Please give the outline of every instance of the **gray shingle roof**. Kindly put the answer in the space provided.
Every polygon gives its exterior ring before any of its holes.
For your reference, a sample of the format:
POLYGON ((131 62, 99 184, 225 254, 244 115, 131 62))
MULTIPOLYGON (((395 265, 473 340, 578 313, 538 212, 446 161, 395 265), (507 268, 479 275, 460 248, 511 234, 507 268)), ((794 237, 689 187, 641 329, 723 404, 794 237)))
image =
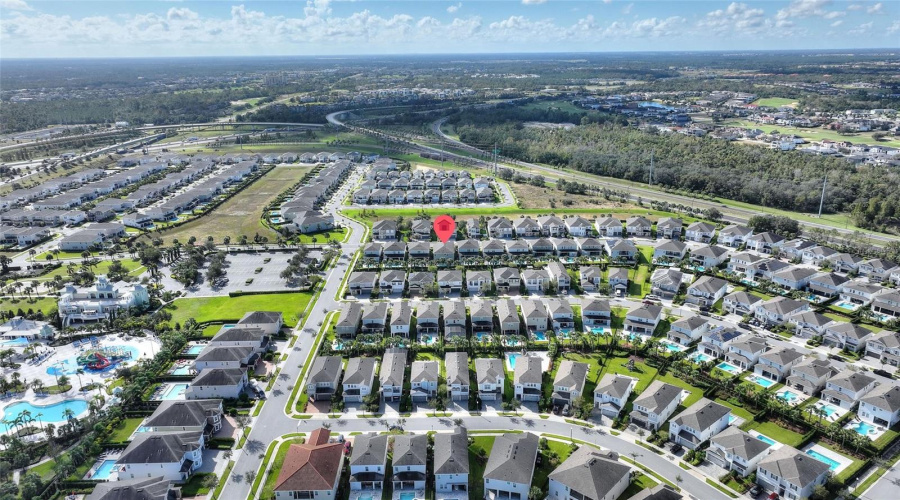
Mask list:
POLYGON ((730 408, 714 402, 706 398, 701 398, 700 400, 688 408, 673 420, 681 426, 685 426, 702 431, 707 429, 723 417, 731 412, 730 408))
POLYGON ((225 369, 214 368, 216 369, 205 369, 191 381, 191 386, 219 386, 232 387, 239 384, 243 380, 246 370, 237 368, 225 369))
POLYGON ((543 372, 541 358, 530 356, 519 356, 516 361, 516 365, 514 371, 513 383, 517 385, 523 384, 542 383, 543 372))
POLYGON ((860 401, 893 413, 900 409, 900 386, 892 385, 882 385, 860 399, 860 401))
POLYGON ((590 446, 582 446, 575 451, 549 475, 549 480, 557 482, 592 499, 605 498, 620 481, 630 475, 631 469, 628 465, 618 462, 618 456, 613 452, 604 453, 590 446))
POLYGON ((337 380, 342 370, 342 359, 338 356, 317 356, 309 370, 308 383, 314 383, 333 382, 337 380))
POLYGON ((352 453, 350 459, 350 466, 363 465, 361 466, 369 465, 373 466, 378 465, 385 465, 387 459, 388 435, 366 434, 362 434, 354 438, 352 453))
POLYGON ((246 313, 238 323, 239 325, 244 324, 276 324, 282 321, 283 315, 281 312, 263 311, 254 311, 246 313))
POLYGON ((766 453, 772 445, 759 439, 736 427, 732 426, 726 429, 712 438, 711 442, 717 444, 730 453, 748 461, 762 453, 766 453))
POLYGON ((727 286, 727 282, 720 278, 708 276, 702 276, 694 283, 689 288, 695 290, 711 295, 713 295, 723 288, 727 286))
POLYGON ((159 477, 146 478, 108 482, 102 482, 96 485, 92 493, 87 496, 84 500, 174 500, 181 497, 177 493, 177 489, 172 488, 169 480, 159 477))
POLYGON ((623 398, 628 391, 628 389, 635 380, 634 378, 612 373, 606 373, 601 379, 597 385, 594 392, 596 394, 607 394, 616 398, 623 398))
POLYGON ((208 417, 221 412, 222 400, 215 399, 207 400, 188 400, 184 401, 176 400, 162 401, 158 407, 143 425, 147 427, 192 427, 196 426, 205 427, 208 417))
POLYGON ((492 358, 476 358, 475 363, 477 384, 490 383, 496 383, 497 379, 504 377, 504 373, 502 361, 500 359, 492 358))
POLYGON ((117 464, 151 464, 180 462, 186 452, 194 451, 200 449, 203 432, 197 431, 159 432, 138 433, 134 439, 116 461, 117 464))
POLYGON ((436 361, 414 361, 411 366, 411 382, 435 381, 438 379, 439 369, 439 363, 436 361))
POLYGON ((801 488, 813 482, 821 475, 829 470, 829 465, 791 447, 783 446, 760 461, 758 467, 771 473, 801 488))
POLYGON ((363 358, 357 357, 349 359, 345 372, 343 384, 370 384, 374 379, 374 375, 377 361, 373 358, 363 358))
POLYGON ((425 466, 427 458, 428 437, 422 433, 417 435, 399 435, 394 437, 392 461, 393 466, 425 466))
POLYGON ((634 405, 638 405, 646 408, 654 413, 661 409, 667 407, 674 399, 680 399, 683 391, 680 387, 665 383, 657 380, 651 383, 638 397, 634 402, 634 405))
POLYGON ((407 350, 394 348, 386 350, 383 360, 380 372, 380 383, 382 386, 389 385, 402 387, 407 361, 407 350))
POLYGON ((560 364, 553 382, 554 386, 558 386, 570 388, 574 391, 582 392, 589 367, 586 363, 574 362, 570 360, 563 360, 560 364))
POLYGON ((435 435, 434 442, 434 474, 469 474, 469 468, 468 445, 467 428, 461 426, 455 428, 452 433, 439 433, 435 435))
POLYGON ((527 432, 516 434, 508 433, 496 437, 494 441, 484 473, 484 478, 505 482, 511 482, 523 484, 530 484, 532 480, 539 441, 537 435, 527 432))
POLYGON ((449 385, 454 384, 469 385, 468 356, 466 352, 449 352, 445 354, 445 361, 446 383, 449 385))

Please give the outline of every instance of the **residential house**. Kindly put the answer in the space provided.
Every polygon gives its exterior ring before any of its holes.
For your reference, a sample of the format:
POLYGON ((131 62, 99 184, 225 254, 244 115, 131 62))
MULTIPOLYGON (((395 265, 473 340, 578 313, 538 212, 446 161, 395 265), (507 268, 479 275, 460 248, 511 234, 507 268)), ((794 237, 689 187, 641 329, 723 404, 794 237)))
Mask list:
POLYGON ((249 382, 246 368, 210 368, 202 371, 194 378, 184 392, 185 399, 193 400, 202 399, 236 399, 240 397, 249 382))
POLYGON ((379 384, 382 395, 385 402, 396 402, 402 399, 408 352, 406 349, 394 348, 390 348, 385 351, 379 375, 379 384))
POLYGON ((825 483, 830 471, 829 465, 792 447, 785 445, 773 451, 759 461, 757 468, 757 483, 768 491, 775 493, 780 497, 789 500, 798 500, 811 497, 814 487, 825 483))
POLYGON ((604 250, 612 262, 634 262, 636 259, 638 250, 634 243, 629 240, 618 239, 610 240, 604 240, 604 250))
POLYGON ((747 338, 735 341, 728 345, 728 350, 725 356, 726 361, 744 371, 750 370, 757 364, 760 356, 768 350, 768 346, 766 341, 763 337, 753 336, 747 338))
POLYGON ((785 384, 810 396, 816 396, 825 386, 828 379, 838 374, 838 369, 827 360, 820 360, 816 358, 812 358, 796 364, 791 369, 790 374, 787 378, 785 384))
POLYGON ((501 299, 496 301, 497 315, 501 334, 507 336, 517 336, 521 334, 521 321, 516 304, 510 299, 501 299))
POLYGON ((625 318, 624 327, 625 332, 628 333, 648 336, 652 335, 655 329, 661 320, 663 315, 663 309, 661 306, 652 304, 642 304, 642 305, 628 311, 625 318))
POLYGON ((505 374, 501 360, 494 358, 476 358, 475 363, 476 379, 478 387, 478 396, 483 401, 497 401, 502 400, 504 390, 505 374))
POLYGON ((807 290, 818 296, 828 299, 838 296, 843 286, 849 279, 844 276, 831 272, 820 272, 809 277, 806 286, 807 290))
POLYGON ((433 272, 428 271, 410 271, 407 275, 408 294, 415 295, 424 296, 434 289, 435 279, 433 272))
POLYGON ((709 321, 705 318, 698 315, 681 318, 671 324, 671 328, 667 336, 668 340, 672 341, 681 345, 687 346, 693 342, 701 339, 703 334, 709 330, 709 321))
POLYGON ((546 271, 549 275, 553 283, 555 283, 556 289, 559 293, 567 293, 571 287, 571 283, 569 275, 565 267, 560 262, 552 261, 546 265, 546 271))
POLYGON ((602 272, 598 266, 581 266, 579 269, 580 281, 580 285, 583 291, 588 292, 595 292, 599 290, 599 286, 602 280, 602 272))
POLYGON ((410 338, 412 317, 412 308, 409 303, 405 301, 401 301, 394 304, 391 309, 390 322, 390 336, 394 337, 397 336, 406 338, 410 338))
POLYGON ((487 232, 491 238, 506 239, 512 238, 513 234, 513 226, 511 221, 504 217, 497 217, 495 218, 488 219, 487 224, 487 232))
POLYGON ((568 360, 562 360, 559 365, 553 383, 553 391, 551 395, 551 401, 556 406, 563 407, 566 405, 575 405, 583 395, 586 379, 589 369, 589 365, 585 363, 575 362, 568 360))
POLYGON ((860 372, 844 371, 826 381, 826 385, 821 395, 821 399, 825 401, 839 406, 845 409, 852 410, 859 400, 875 388, 877 384, 876 379, 860 372))
POLYGON ((545 300, 544 304, 549 315, 553 330, 566 336, 574 327, 574 312, 568 300, 562 299, 551 298, 545 300))
POLYGON ((800 363, 804 355, 792 347, 788 347, 769 351, 759 356, 758 362, 754 368, 754 373, 759 376, 776 382, 780 382, 791 373, 793 367, 800 363))
POLYGON ((350 294, 354 296, 370 296, 375 288, 378 281, 378 273, 374 272, 364 271, 362 272, 351 272, 348 281, 348 289, 350 294))
POLYGON ((398 238, 398 230, 396 221, 386 219, 375 222, 372 227, 372 234, 375 240, 393 240, 398 238))
POLYGON ((872 312, 877 315, 881 315, 882 321, 900 317, 900 292, 890 290, 875 296, 872 302, 871 307, 872 312))
POLYGON ((470 390, 468 360, 468 355, 464 352, 447 352, 445 355, 445 361, 446 383, 452 401, 468 401, 470 390))
POLYGON ((343 368, 341 356, 316 356, 310 368, 307 376, 306 387, 308 397, 313 401, 322 401, 329 402, 337 389, 343 368))
POLYGON ((576 237, 589 237, 593 232, 593 224, 589 221, 579 216, 569 216, 564 219, 566 230, 569 235, 576 237))
POLYGON ((877 258, 873 258, 859 263, 858 268, 859 275, 869 278, 872 282, 882 282, 888 279, 892 270, 898 266, 893 262, 885 259, 877 258))
POLYGON ((882 331, 876 336, 868 340, 866 344, 866 355, 877 357, 880 362, 895 367, 900 366, 900 333, 887 331, 882 331))
POLYGON ((664 267, 660 267, 654 270, 650 278, 651 286, 651 293, 663 298, 668 299, 673 298, 679 291, 683 280, 684 274, 676 268, 664 267))
POLYGON ((441 293, 457 293, 461 292, 463 284, 463 276, 462 271, 453 269, 449 270, 437 270, 437 283, 441 293))
POLYGON ((794 326, 796 336, 803 338, 810 338, 824 334, 826 328, 833 325, 835 321, 815 311, 811 310, 795 314, 789 317, 788 322, 794 326))
POLYGON ((706 243, 710 242, 715 234, 715 225, 707 222, 697 221, 688 226, 685 232, 685 240, 706 243))
POLYGON ((687 245, 683 242, 676 240, 665 240, 655 246, 653 256, 654 261, 662 263, 673 262, 679 262, 684 258, 687 251, 687 245))
POLYGON ((469 302, 469 313, 473 334, 482 333, 492 333, 494 324, 494 312, 491 302, 484 300, 473 300, 469 302))
POLYGON ((628 273, 628 269, 623 267, 609 267, 607 279, 611 292, 618 296, 623 296, 627 295, 629 282, 628 273))
POLYGON ((752 314, 755 310, 756 305, 763 300, 761 298, 744 291, 737 291, 728 295, 723 298, 723 312, 742 315, 752 314))
POLYGON ((730 408, 712 401, 706 398, 702 398, 670 421, 670 439, 674 442, 690 449, 697 449, 700 445, 725 429, 729 424, 729 419, 731 412, 730 408))
POLYGON ((886 289, 879 284, 871 283, 858 279, 844 283, 839 296, 841 301, 858 306, 864 306, 872 303, 878 295, 885 293, 886 289))
POLYGON ((435 435, 433 449, 434 459, 433 472, 435 479, 436 500, 448 500, 453 499, 468 500, 469 478, 470 473, 467 429, 462 426, 456 426, 451 433, 439 433, 435 435))
POLYGON ((434 337, 439 334, 440 303, 432 301, 429 301, 418 304, 416 311, 416 321, 417 334, 421 341, 423 335, 434 337))
POLYGON ((622 221, 614 217, 600 217, 595 222, 595 228, 598 234, 602 238, 620 238, 623 236, 624 232, 622 221))
POLYGON ((691 261, 694 265, 699 267, 701 271, 713 269, 717 268, 723 264, 728 258, 728 249, 717 245, 705 245, 691 252, 691 261))
POLYGON ((442 308, 444 327, 444 337, 448 340, 455 337, 466 338, 467 334, 467 317, 465 304, 461 301, 442 301, 442 308))
POLYGON ((406 274, 403 270, 389 269, 381 272, 379 279, 379 285, 380 293, 384 295, 397 294, 402 294, 405 288, 406 282, 406 274))
POLYGON ((650 238, 652 230, 652 222, 645 218, 640 216, 632 216, 627 219, 625 224, 627 236, 639 238, 650 238))
POLYGON ((345 338, 354 338, 359 331, 361 323, 362 313, 362 305, 354 302, 352 303, 346 303, 342 304, 341 308, 335 328, 335 333, 338 337, 345 338))
POLYGON ((618 455, 611 451, 603 452, 590 446, 581 446, 570 455, 566 460, 550 473, 547 500, 615 500, 621 496, 629 486, 631 478, 631 467, 618 461, 618 455))
POLYGON ((349 481, 351 491, 372 491, 372 498, 381 498, 387 467, 388 436, 371 433, 354 436, 352 451, 349 461, 349 468, 350 476, 349 481))
POLYGON ((384 335, 388 325, 388 303, 384 302, 363 304, 361 323, 361 333, 368 335, 384 335))
POLYGON ((528 498, 534 473, 539 441, 537 435, 529 432, 503 434, 495 438, 483 475, 485 498, 500 500, 524 500, 528 498))
POLYGON ((591 298, 583 298, 581 302, 582 310, 582 318, 583 328, 587 331, 593 333, 599 333, 611 326, 611 307, 607 300, 591 298))
POLYGON ((203 431, 145 432, 138 433, 116 460, 115 464, 118 480, 146 479, 160 477, 170 481, 180 482, 185 481, 203 465, 203 453, 206 443, 203 431))
POLYGON ((529 332, 538 340, 546 340, 546 338, 542 338, 544 333, 549 330, 548 314, 546 309, 542 300, 534 299, 522 299, 520 303, 522 315, 525 321, 526 329, 529 332))
POLYGON ((836 272, 847 273, 853 272, 858 270, 859 263, 863 262, 863 259, 855 255, 847 253, 839 253, 831 256, 827 259, 831 264, 832 269, 836 272))
POLYGON ((324 428, 318 428, 311 433, 308 441, 300 444, 290 444, 273 488, 276 500, 313 499, 336 499, 340 484, 340 478, 344 462, 344 445, 339 442, 331 442, 330 431, 324 428))
POLYGON ((362 403, 371 392, 374 384, 376 367, 377 361, 373 358, 367 358, 355 357, 348 360, 342 383, 343 390, 342 395, 344 402, 351 403, 362 403))
POLYGON ((521 278, 518 268, 503 267, 493 269, 493 276, 496 289, 499 294, 516 294, 520 292, 521 278))
POLYGON ((545 269, 526 269, 521 272, 521 276, 527 290, 532 293, 539 292, 543 292, 549 289, 550 283, 550 275, 545 269))
POLYGON ((816 270, 809 268, 794 266, 785 269, 774 274, 772 280, 775 284, 786 290, 801 290, 806 288, 811 277, 817 274, 816 270))
POLYGON ((749 227, 738 225, 729 225, 719 231, 718 243, 734 248, 740 247, 745 244, 747 239, 753 235, 753 231, 749 227))
POLYGON ((868 339, 872 337, 872 331, 860 325, 847 322, 837 322, 825 328, 823 339, 823 343, 830 345, 852 352, 856 352, 865 347, 868 339))
POLYGON ((718 326, 711 329, 701 337, 701 342, 698 347, 699 352, 714 359, 722 357, 727 353, 731 342, 744 335, 743 331, 732 328, 718 326))
POLYGON ((683 398, 684 390, 676 386, 655 379, 635 400, 632 405, 633 409, 629 416, 631 422, 651 430, 657 430, 664 424, 680 404, 683 398))
POLYGON ((393 437, 392 462, 392 481, 394 494, 402 495, 404 491, 424 491, 426 484, 426 478, 428 447, 428 436, 422 434, 412 435, 407 433, 393 437))
POLYGON ((890 428, 900 421, 900 386, 889 384, 884 384, 877 387, 860 399, 858 413, 860 420, 871 423, 882 428, 890 428))
POLYGON ((754 235, 746 239, 746 245, 748 249, 764 254, 777 254, 784 242, 784 238, 772 232, 762 232, 754 235))
POLYGON ((466 288, 470 294, 484 293, 489 292, 493 283, 490 271, 484 270, 483 271, 477 270, 470 270, 466 272, 466 288))
POLYGON ((685 300, 687 302, 710 307, 718 301, 723 298, 727 290, 727 282, 720 278, 709 276, 701 276, 699 279, 687 288, 687 296, 685 300))
POLYGON ((785 297, 776 297, 771 299, 757 304, 754 310, 754 317, 758 320, 767 325, 779 325, 785 322, 791 315, 806 311, 810 308, 808 302, 792 299, 785 297))
POLYGON ((657 239, 663 238, 670 239, 680 239, 682 234, 683 222, 680 218, 674 218, 666 217, 658 220, 656 227, 656 235, 657 239))
POLYGON ((178 500, 182 499, 181 488, 174 485, 167 479, 161 476, 156 476, 148 478, 141 478, 126 480, 101 482, 97 483, 91 493, 84 497, 84 500, 178 500))
POLYGON ((202 431, 208 438, 222 429, 222 425, 224 414, 222 399, 199 399, 195 400, 172 400, 162 401, 152 414, 141 423, 142 432, 202 431))
POLYGON ((410 394, 413 402, 425 402, 429 400, 437 394, 439 374, 439 363, 436 361, 414 361, 411 366, 411 385, 410 394))
POLYGON ((602 415, 615 420, 619 416, 629 399, 637 383, 637 379, 635 378, 613 373, 606 373, 597 384, 594 393, 594 404, 595 408, 599 409, 602 415))
POLYGON ((517 400, 524 402, 538 402, 542 397, 542 388, 543 370, 541 358, 534 356, 518 356, 515 363, 513 379, 514 395, 517 400))
POLYGON ((742 477, 746 477, 755 471, 760 461, 767 456, 772 449, 772 445, 736 427, 729 427, 711 438, 710 445, 706 451, 706 458, 712 463, 727 470, 736 472, 742 477))
POLYGON ((563 220, 553 215, 546 215, 544 216, 539 216, 537 220, 538 226, 539 224, 541 234, 545 236, 556 237, 563 236, 567 233, 566 224, 563 220))

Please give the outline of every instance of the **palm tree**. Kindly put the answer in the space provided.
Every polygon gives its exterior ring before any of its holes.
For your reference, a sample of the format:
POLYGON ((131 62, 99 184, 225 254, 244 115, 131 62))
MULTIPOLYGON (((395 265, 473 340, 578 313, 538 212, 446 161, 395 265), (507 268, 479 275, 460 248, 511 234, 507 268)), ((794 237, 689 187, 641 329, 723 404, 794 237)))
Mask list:
POLYGON ((81 375, 85 374, 85 373, 83 369, 79 367, 76 371, 76 375, 78 379, 79 383, 79 391, 83 393, 84 389, 83 385, 81 381, 81 375))

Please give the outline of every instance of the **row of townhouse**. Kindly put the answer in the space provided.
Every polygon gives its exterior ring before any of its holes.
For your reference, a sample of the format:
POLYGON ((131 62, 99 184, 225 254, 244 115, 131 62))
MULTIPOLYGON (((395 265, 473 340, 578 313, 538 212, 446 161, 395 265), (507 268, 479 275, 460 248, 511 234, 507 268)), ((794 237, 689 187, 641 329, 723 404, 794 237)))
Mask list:
POLYGON ((304 185, 295 190, 291 197, 281 204, 278 213, 286 226, 290 230, 305 234, 330 230, 336 226, 333 214, 320 212, 320 209, 334 191, 337 190, 353 169, 353 163, 348 160, 341 160, 325 166, 317 172, 316 176, 311 179, 304 185))
POLYGON ((100 247, 104 246, 109 242, 125 236, 126 233, 124 224, 114 223, 94 223, 84 228, 74 232, 62 238, 57 245, 59 250, 71 252, 78 252, 100 247))
POLYGON ((494 286, 505 293, 518 293, 522 284, 527 291, 534 292, 547 291, 551 285, 561 292, 568 291, 571 287, 571 278, 566 268, 558 262, 550 262, 542 269, 497 268, 492 271, 463 270, 438 270, 436 274, 426 271, 418 271, 386 270, 379 273, 372 271, 356 271, 351 273, 348 279, 348 294, 355 296, 370 296, 377 287, 383 295, 400 294, 407 290, 411 295, 426 293, 436 285, 439 293, 457 293, 465 289, 470 293, 480 293, 489 292, 494 286))
POLYGON ((460 189, 428 189, 424 190, 414 189, 407 190, 397 189, 388 190, 384 189, 360 189, 354 192, 352 196, 353 203, 361 205, 370 204, 393 205, 408 204, 469 203, 489 203, 494 201, 495 197, 494 190, 490 187, 482 187, 475 189, 468 188, 460 189))
MULTIPOLYGON (((480 241, 475 239, 451 240, 445 243, 427 240, 431 238, 431 225, 421 227, 414 227, 413 237, 419 241, 376 241, 364 245, 363 256, 368 259, 381 260, 428 259, 433 260, 462 260, 474 258, 494 258, 522 256, 599 257, 605 254, 617 261, 634 262, 637 257, 638 249, 630 240, 601 240, 594 238, 574 238, 540 237, 533 239, 520 239, 508 240, 492 239, 480 241)), ((394 236, 386 239, 391 240, 394 236)))
POLYGON ((21 207, 37 201, 58 195, 65 192, 85 185, 102 178, 108 173, 104 169, 86 169, 77 172, 43 182, 37 186, 27 188, 15 189, 9 193, 0 197, 0 210, 6 210, 17 207, 21 207))
MULTIPOLYGON (((443 334, 443 338, 466 337, 469 333, 478 336, 496 331, 504 335, 522 335, 526 333, 537 337, 550 330, 567 334, 575 328, 575 317, 571 303, 566 300, 553 298, 544 300, 532 299, 467 300, 424 301, 415 305, 405 300, 390 305, 384 302, 361 304, 355 302, 343 304, 334 328, 336 337, 346 339, 354 338, 358 335, 386 335, 408 338, 437 337, 443 334)), ((585 298, 577 301, 581 308, 581 317, 584 329, 589 332, 611 327, 611 308, 608 301, 595 298, 585 298)), ((642 306, 628 313, 633 323, 653 329, 661 318, 662 310, 656 306, 642 306)))

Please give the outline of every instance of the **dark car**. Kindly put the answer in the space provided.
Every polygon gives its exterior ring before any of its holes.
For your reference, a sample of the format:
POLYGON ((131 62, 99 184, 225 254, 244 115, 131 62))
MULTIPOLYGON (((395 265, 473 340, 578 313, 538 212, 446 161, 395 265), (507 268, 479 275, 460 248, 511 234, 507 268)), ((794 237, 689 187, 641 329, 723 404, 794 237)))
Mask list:
POLYGON ((891 379, 893 378, 893 375, 889 372, 885 370, 881 369, 876 369, 872 371, 874 374, 885 377, 891 379))
POLYGON ((752 497, 756 497, 760 493, 761 489, 759 485, 753 485, 749 491, 749 495, 752 497))
POLYGON ((677 453, 682 451, 684 449, 683 448, 680 444, 676 443, 672 445, 671 449, 672 453, 677 453))

